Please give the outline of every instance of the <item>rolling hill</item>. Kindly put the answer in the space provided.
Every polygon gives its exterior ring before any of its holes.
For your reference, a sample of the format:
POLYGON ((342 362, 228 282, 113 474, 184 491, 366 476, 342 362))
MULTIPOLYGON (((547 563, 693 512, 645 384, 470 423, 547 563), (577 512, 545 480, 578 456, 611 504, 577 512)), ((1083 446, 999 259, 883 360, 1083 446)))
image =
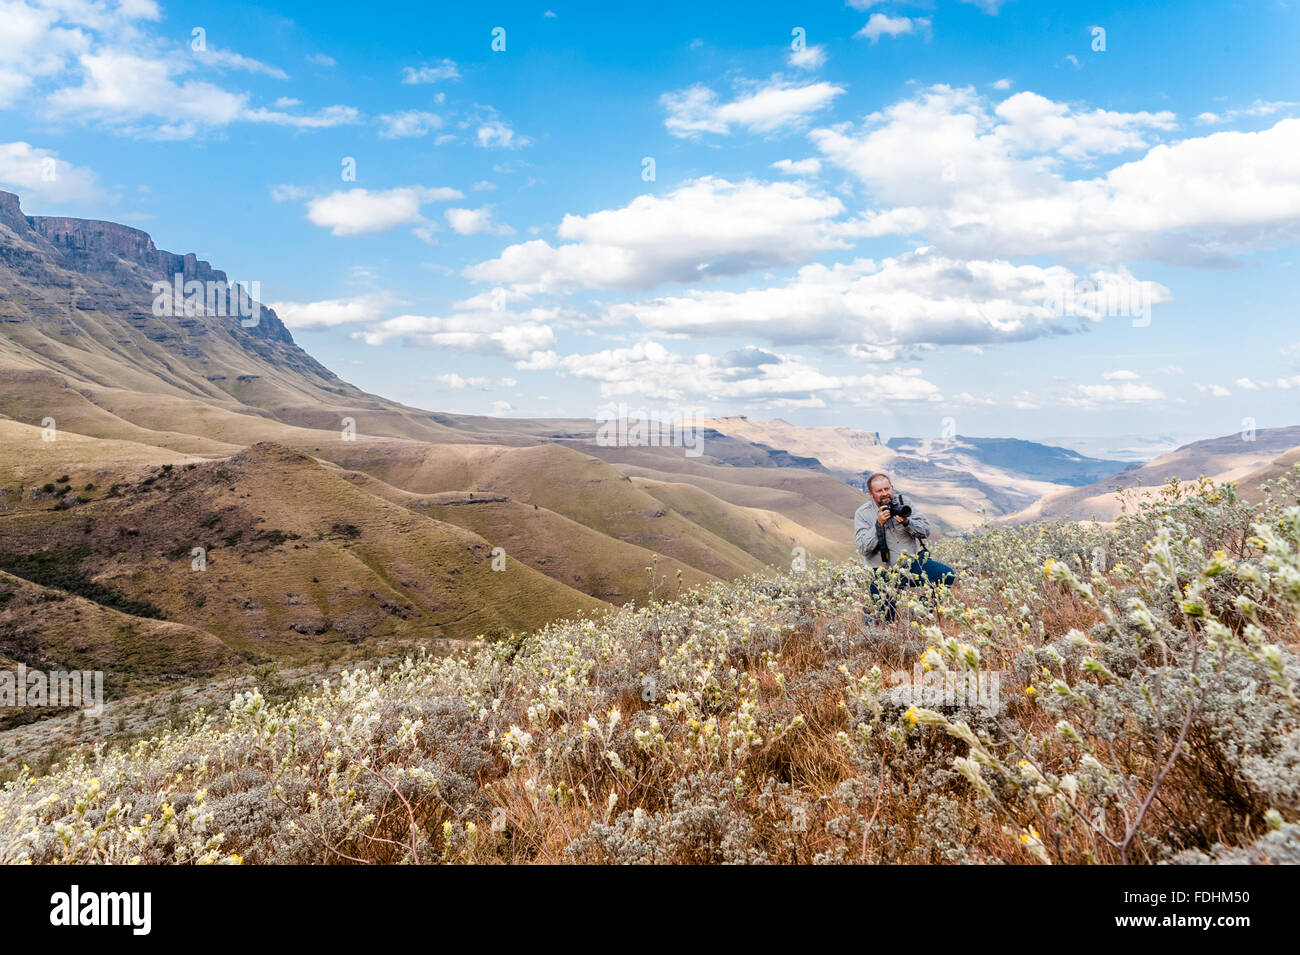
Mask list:
POLYGON ((1272 464, 1279 456, 1300 448, 1300 427, 1258 429, 1248 441, 1240 433, 1191 443, 1108 479, 1049 495, 1022 510, 1001 519, 1004 524, 1043 519, 1112 521, 1123 509, 1123 501, 1117 489, 1124 488, 1132 503, 1155 494, 1167 479, 1193 480, 1203 475, 1220 482, 1247 480, 1272 464))

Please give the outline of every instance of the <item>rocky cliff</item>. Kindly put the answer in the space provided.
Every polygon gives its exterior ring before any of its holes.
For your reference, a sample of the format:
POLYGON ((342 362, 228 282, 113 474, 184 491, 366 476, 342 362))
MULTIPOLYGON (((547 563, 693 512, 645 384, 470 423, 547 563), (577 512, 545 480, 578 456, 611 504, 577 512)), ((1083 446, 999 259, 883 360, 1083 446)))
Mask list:
POLYGON ((317 407, 338 401, 373 398, 348 385, 300 348, 274 311, 250 300, 246 293, 236 302, 226 274, 192 253, 180 254, 158 249, 147 232, 117 223, 86 219, 24 215, 18 196, 0 191, 0 367, 6 372, 0 384, 0 414, 16 414, 24 397, 16 377, 24 370, 65 379, 75 387, 120 388, 239 403, 260 408, 317 407), (170 290, 164 303, 157 283, 165 283, 170 290))
MULTIPOLYGON (((130 295, 134 291, 151 299, 153 281, 174 282, 179 275, 181 284, 191 281, 224 285, 228 283, 227 275, 191 253, 179 254, 157 249, 148 233, 119 223, 64 217, 26 216, 22 213, 19 196, 0 190, 0 223, 8 228, 20 243, 33 246, 38 253, 33 263, 39 272, 40 258, 53 259, 55 264, 79 274, 99 279, 130 295)), ((292 344, 292 335, 271 309, 260 307, 258 324, 241 329, 251 336, 292 344)))

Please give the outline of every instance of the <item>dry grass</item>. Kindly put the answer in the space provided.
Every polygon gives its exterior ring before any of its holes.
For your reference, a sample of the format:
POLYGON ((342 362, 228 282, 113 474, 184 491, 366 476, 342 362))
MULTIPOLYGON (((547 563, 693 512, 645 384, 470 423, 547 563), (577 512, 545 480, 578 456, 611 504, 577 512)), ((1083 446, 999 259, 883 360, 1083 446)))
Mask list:
POLYGON ((0 847, 0 857, 41 861, 455 862, 720 863, 1159 862, 1221 844, 1244 847, 1300 816, 1300 792, 1287 754, 1300 738, 1300 707, 1295 694, 1300 594, 1300 515, 1293 488, 1253 514, 1260 533, 1241 560, 1217 554, 1216 527, 1229 534, 1247 505, 1211 484, 1185 491, 1113 530, 1062 526, 1000 530, 942 554, 961 571, 960 585, 931 606, 904 592, 895 625, 863 628, 860 615, 868 580, 862 568, 819 564, 805 573, 749 578, 594 620, 561 623, 462 658, 412 660, 381 675, 366 671, 274 707, 257 694, 237 696, 228 715, 139 747, 18 779, 0 799, 0 825, 27 835, 0 847), (938 672, 1001 673, 1001 705, 924 703, 901 697, 890 675, 920 662, 938 672), (1089 573, 1087 561, 1101 538, 1109 548, 1106 568, 1089 573), (173 807, 173 830, 139 821, 173 807))

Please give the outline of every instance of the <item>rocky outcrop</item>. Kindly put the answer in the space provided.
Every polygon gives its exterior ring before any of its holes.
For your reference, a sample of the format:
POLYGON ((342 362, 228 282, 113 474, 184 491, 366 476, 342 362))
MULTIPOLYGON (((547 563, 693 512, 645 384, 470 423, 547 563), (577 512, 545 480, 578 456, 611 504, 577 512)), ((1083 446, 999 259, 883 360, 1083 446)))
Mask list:
MULTIPOLYGON (((229 281, 225 272, 215 269, 192 253, 179 254, 157 249, 148 233, 119 223, 66 217, 23 216, 18 195, 0 191, 0 221, 28 243, 35 239, 35 245, 53 256, 59 266, 80 274, 100 279, 145 304, 151 300, 153 281, 176 282, 179 276, 180 285, 192 281, 225 285, 229 281), (130 293, 130 289, 140 289, 139 294, 130 293)), ((254 337, 293 345, 292 336, 273 311, 263 306, 260 310, 258 325, 241 327, 241 333, 254 337)), ((30 261, 33 254, 27 246, 11 251, 13 259, 23 259, 22 272, 31 274, 37 266, 30 261)), ((60 284, 45 280, 45 285, 60 284)))
POLYGON ((21 210, 18 196, 9 192, 0 191, 0 223, 17 232, 26 231, 29 227, 26 219, 21 210))
POLYGON ((89 274, 113 273, 116 259, 124 259, 149 271, 161 278, 169 279, 179 274, 185 280, 225 282, 227 278, 224 272, 212 269, 208 262, 200 260, 192 253, 181 255, 156 249, 150 235, 138 229, 112 222, 61 217, 34 216, 27 219, 33 229, 62 251, 77 271, 89 274))

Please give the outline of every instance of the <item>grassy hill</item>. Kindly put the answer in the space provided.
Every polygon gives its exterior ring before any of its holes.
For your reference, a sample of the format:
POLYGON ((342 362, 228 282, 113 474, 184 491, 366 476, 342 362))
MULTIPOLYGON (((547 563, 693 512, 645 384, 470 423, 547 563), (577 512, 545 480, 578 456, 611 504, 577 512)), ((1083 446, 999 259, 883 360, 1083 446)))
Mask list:
POLYGON ((255 689, 237 693, 228 706, 132 749, 69 757, 47 774, 21 773, 0 792, 0 862, 427 863, 1080 863, 1300 862, 1300 795, 1293 766, 1300 739, 1300 471, 1298 466, 1253 504, 1211 481, 1171 486, 1111 528, 1055 522, 997 529, 938 553, 959 571, 957 587, 928 595, 905 590, 895 623, 863 625, 868 579, 859 565, 816 562, 805 571, 711 583, 676 599, 567 622, 453 657, 411 656, 384 669, 363 669, 279 703, 255 689))
POLYGON ((1011 523, 1045 519, 1110 521, 1123 511, 1126 499, 1130 507, 1138 501, 1155 497, 1169 478, 1187 482, 1204 475, 1220 482, 1247 480, 1254 473, 1265 468, 1280 454, 1300 446, 1300 427, 1259 429, 1248 441, 1238 434, 1194 442, 1162 455, 1147 463, 1101 481, 1048 495, 1023 510, 1001 518, 1002 523, 1011 523), (1123 496, 1116 491, 1124 488, 1123 496))
MULTIPOLYGON (((78 588, 100 602, 117 602, 129 613, 147 605, 155 616, 199 627, 247 660, 311 658, 340 645, 384 638, 426 639, 471 637, 488 631, 529 628, 561 616, 601 610, 608 605, 507 557, 504 571, 491 569, 492 543, 471 532, 368 494, 305 454, 279 445, 259 444, 226 459, 176 466, 168 462, 137 481, 100 485, 76 495, 76 503, 58 510, 33 501, 0 519, 0 568, 76 592, 78 588), (193 549, 203 548, 205 566, 195 569, 193 549)), ((57 484, 45 498, 63 505, 70 497, 57 484)))
POLYGON ((514 558, 556 580, 611 603, 622 604, 650 590, 648 568, 654 567, 656 581, 677 589, 679 584, 688 588, 717 579, 675 559, 611 537, 540 506, 485 492, 450 491, 422 494, 401 490, 360 471, 339 471, 348 480, 369 493, 437 519, 477 533, 514 558))

